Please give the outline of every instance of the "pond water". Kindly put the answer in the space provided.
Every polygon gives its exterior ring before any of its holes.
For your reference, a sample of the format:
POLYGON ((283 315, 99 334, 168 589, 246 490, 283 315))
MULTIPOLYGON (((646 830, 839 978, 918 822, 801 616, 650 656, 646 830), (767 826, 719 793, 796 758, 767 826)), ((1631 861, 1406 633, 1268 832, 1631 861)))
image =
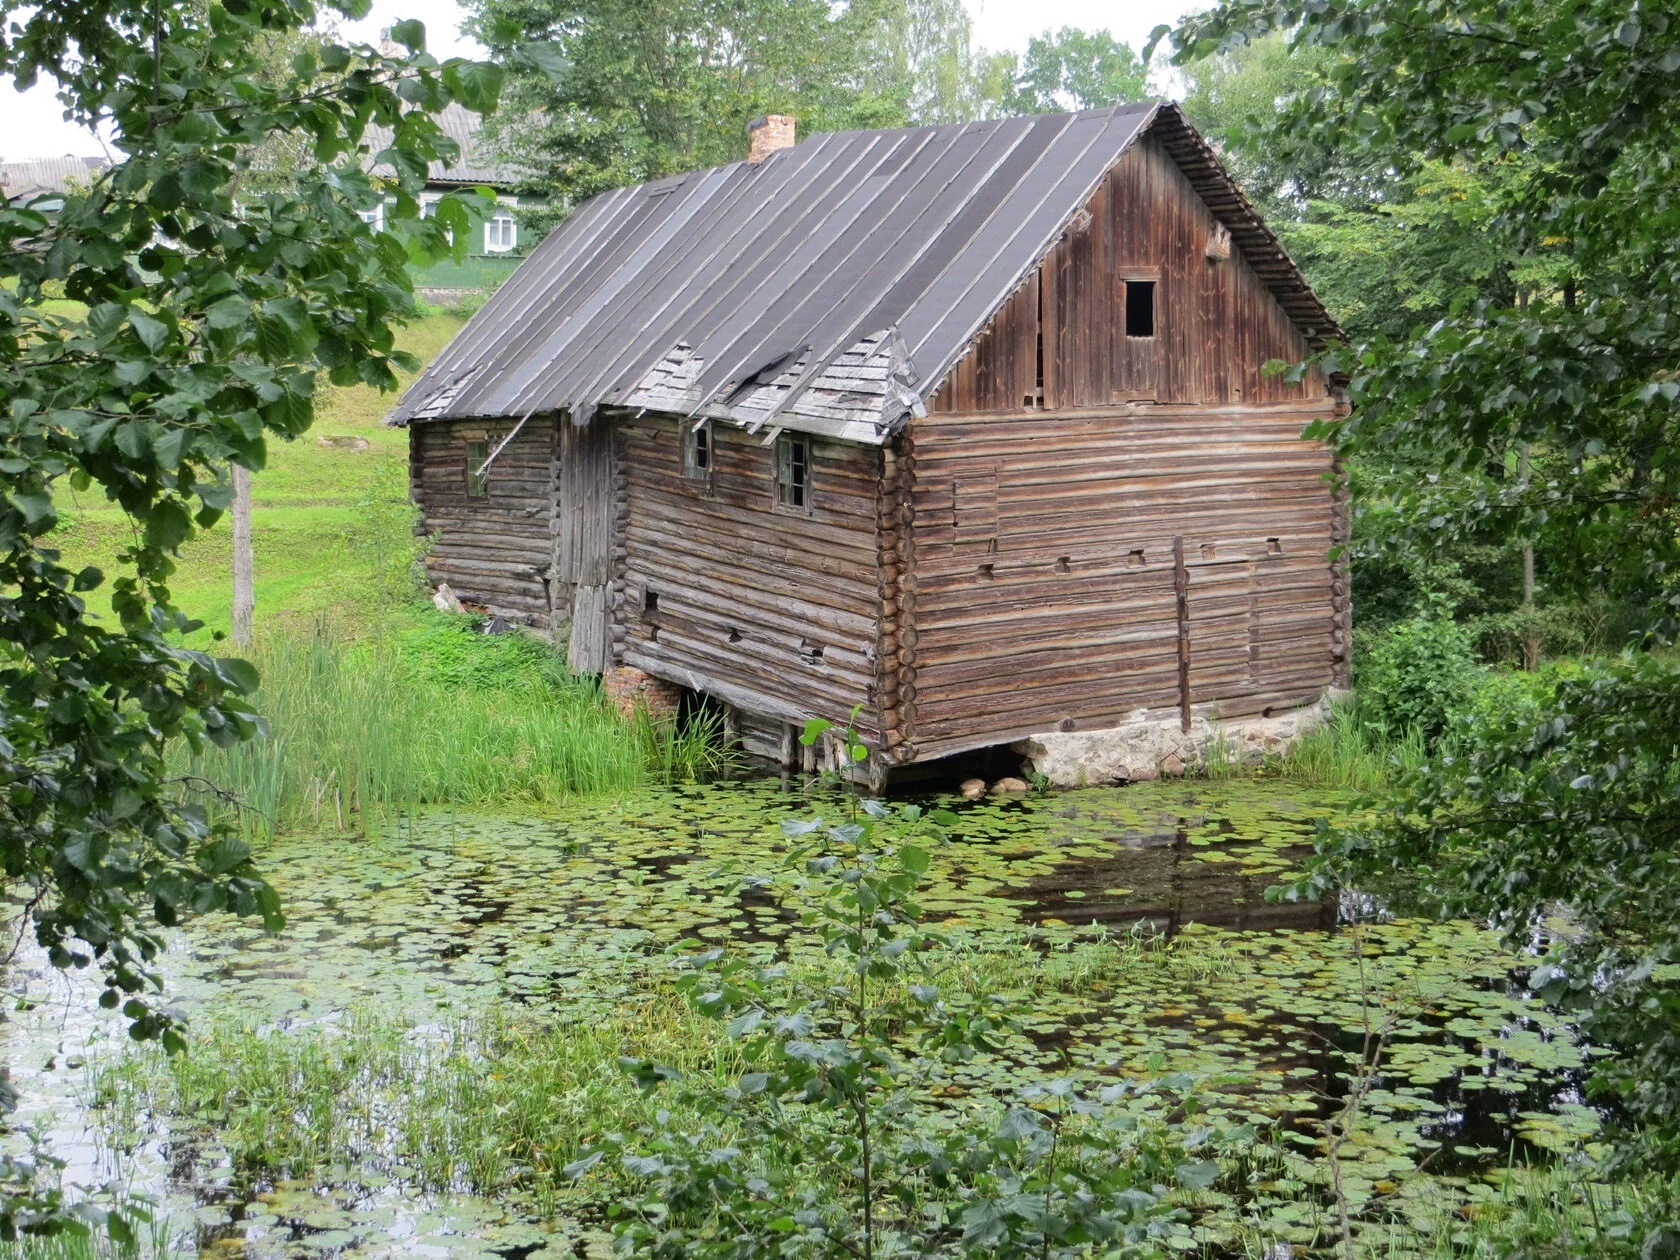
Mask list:
MULTIPOLYGON (((1335 905, 1268 903, 1263 892, 1299 861, 1319 820, 1348 807, 1340 798, 1275 782, 1176 782, 969 802, 943 800, 959 817, 925 884, 922 909, 973 949, 1114 950, 1145 963, 1094 968, 1091 982, 1036 996, 1008 1073, 1072 1071, 1106 1077, 1186 1071, 1207 1075, 1214 1114, 1283 1133, 1309 1158, 1374 1013, 1394 1029, 1349 1175, 1372 1194, 1426 1157, 1432 1175, 1461 1184, 1519 1154, 1568 1148, 1593 1134, 1597 1118, 1578 1095, 1582 1055, 1567 1024, 1515 983, 1519 962, 1476 925, 1385 922, 1339 930, 1335 905), (1141 935, 1173 942, 1138 954, 1141 935)), ((773 872, 781 858, 783 818, 842 815, 845 799, 751 782, 647 791, 539 815, 493 817, 438 811, 387 825, 376 838, 294 837, 278 840, 262 858, 286 905, 290 926, 275 937, 230 921, 204 921, 177 933, 166 966, 172 997, 191 1018, 243 1018, 257 1028, 307 1030, 371 1009, 420 1027, 491 1009, 580 1024, 610 1016, 684 938, 767 952, 798 942, 797 912, 770 891, 742 887, 742 872, 773 872)), ((149 1139, 118 1153, 87 1106, 97 1065, 125 1053, 120 1019, 88 1015, 91 993, 20 957, 8 982, 37 1002, 5 1026, 3 1051, 31 1122, 81 1187, 120 1182, 127 1193, 154 1198, 188 1255, 573 1255, 573 1243, 526 1205, 413 1192, 400 1165, 347 1171, 301 1183, 250 1185, 216 1156, 213 1134, 176 1131, 160 1116, 149 1139)), ((957 1086, 997 1089, 995 1064, 957 1086)))

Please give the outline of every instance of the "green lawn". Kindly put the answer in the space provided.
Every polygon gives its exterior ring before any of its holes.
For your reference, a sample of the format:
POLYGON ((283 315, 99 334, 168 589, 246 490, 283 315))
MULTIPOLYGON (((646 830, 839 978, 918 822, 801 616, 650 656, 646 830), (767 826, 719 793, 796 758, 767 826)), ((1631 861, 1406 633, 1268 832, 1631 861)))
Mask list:
MULTIPOLYGON (((407 431, 386 428, 381 421, 398 396, 362 387, 325 387, 314 428, 296 441, 270 440, 268 467, 253 477, 253 531, 258 632, 303 627, 322 617, 353 634, 404 596, 415 551, 407 493, 407 431)), ((184 547, 172 587, 179 606, 214 629, 228 629, 231 603, 231 527, 225 519, 184 547)), ((114 575, 117 554, 131 537, 131 525, 118 508, 102 499, 66 491, 55 541, 75 564, 95 564, 114 575)), ((428 362, 462 326, 459 317, 433 313, 403 331, 400 345, 428 362)))

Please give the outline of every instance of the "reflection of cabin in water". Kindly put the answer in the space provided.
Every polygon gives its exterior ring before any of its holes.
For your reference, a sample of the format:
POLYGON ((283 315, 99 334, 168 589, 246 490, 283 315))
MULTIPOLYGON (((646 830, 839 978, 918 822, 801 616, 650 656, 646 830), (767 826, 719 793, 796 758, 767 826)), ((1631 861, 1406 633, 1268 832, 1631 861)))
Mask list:
POLYGON ((1346 576, 1331 554, 1347 525, 1325 448, 1298 435, 1339 404, 1316 373, 1296 384, 1262 369, 1269 360, 1298 360, 1336 331, 1301 275, 1176 107, 1163 104, 920 129, 828 134, 794 146, 791 119, 759 120, 749 161, 598 195, 547 238, 407 393, 392 421, 410 426, 412 490, 433 541, 428 570, 464 598, 540 627, 569 628, 569 661, 580 672, 636 671, 729 705, 748 750, 787 754, 796 723, 854 709, 883 769, 1052 732, 1112 727, 1140 709, 1239 717, 1309 704, 1345 677, 1349 613, 1346 576))

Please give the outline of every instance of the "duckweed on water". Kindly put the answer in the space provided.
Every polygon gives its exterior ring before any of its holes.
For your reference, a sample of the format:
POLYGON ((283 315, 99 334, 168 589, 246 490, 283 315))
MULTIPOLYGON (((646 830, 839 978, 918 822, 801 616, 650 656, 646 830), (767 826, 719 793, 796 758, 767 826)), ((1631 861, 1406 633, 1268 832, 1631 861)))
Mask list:
MULTIPOLYGON (((202 1243, 237 1236, 265 1255, 373 1254, 396 1234, 507 1242, 569 1221, 594 1219, 599 1190, 572 1186, 558 1171, 595 1134, 640 1123, 659 1102, 636 1091, 613 1066, 623 1053, 728 1075, 736 1047, 672 994, 670 950, 709 944, 820 968, 797 924, 798 898, 789 889, 742 882, 745 874, 775 875, 784 845, 778 823, 796 812, 842 817, 842 798, 793 799, 766 783, 658 790, 512 820, 433 812, 365 841, 282 838, 265 857, 291 915, 287 933, 273 938, 224 924, 195 924, 172 956, 172 991, 202 1009, 193 1054, 170 1064, 141 1050, 97 1074, 98 1124, 118 1163, 166 1148, 170 1176, 202 1243)), ((1329 933, 1333 910, 1263 900, 1337 799, 1263 784, 1177 783, 961 805, 950 844, 935 853, 920 904, 952 940, 937 963, 943 988, 1007 996, 1024 1019, 998 1055, 950 1070, 929 1105, 953 1114, 986 1112, 1032 1077, 1061 1072, 1092 1083, 1186 1071, 1200 1076, 1210 1123, 1253 1127, 1257 1143, 1214 1189, 1192 1197, 1202 1245, 1237 1249, 1327 1241, 1322 1125, 1345 1094, 1371 1019, 1392 1029, 1354 1141, 1343 1154, 1343 1189, 1369 1228, 1435 1238, 1470 1219, 1441 1209, 1487 1198, 1485 1178, 1515 1161, 1583 1148, 1597 1129, 1576 1088, 1583 1056, 1566 1023, 1511 982, 1516 960, 1473 925, 1394 922, 1329 933)))

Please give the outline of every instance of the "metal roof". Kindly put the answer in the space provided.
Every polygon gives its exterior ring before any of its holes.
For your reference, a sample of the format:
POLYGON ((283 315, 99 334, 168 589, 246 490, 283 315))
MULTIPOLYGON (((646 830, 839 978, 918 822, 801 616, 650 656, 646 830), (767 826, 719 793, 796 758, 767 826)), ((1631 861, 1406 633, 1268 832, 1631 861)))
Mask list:
MULTIPOLYGON (((427 183, 457 186, 507 186, 520 182, 521 172, 515 165, 499 160, 490 153, 482 138, 482 117, 458 103, 451 103, 432 116, 442 131, 457 145, 458 153, 453 162, 432 162, 428 169, 427 183)), ((374 156, 390 145, 393 133, 390 128, 375 124, 368 127, 363 141, 374 156)), ((373 163, 370 157, 367 166, 372 173, 389 174, 392 169, 388 165, 373 163)))
POLYGON ((76 187, 84 188, 92 183, 96 176, 111 164, 105 157, 66 156, 0 163, 0 193, 9 201, 21 203, 33 197, 62 194, 76 187))
MULTIPOLYGON (((992 315, 1038 263, 1126 149, 1160 117, 1206 152, 1173 105, 1155 104, 911 129, 819 134, 754 166, 738 163, 601 194, 583 204, 526 259, 408 391, 389 419, 396 424, 437 418, 514 417, 565 410, 581 425, 603 404, 654 409, 881 443, 921 407, 992 315)), ((1303 282, 1291 315, 1334 328, 1303 282)), ((1277 244, 1239 193, 1234 194, 1250 242, 1277 244)))

